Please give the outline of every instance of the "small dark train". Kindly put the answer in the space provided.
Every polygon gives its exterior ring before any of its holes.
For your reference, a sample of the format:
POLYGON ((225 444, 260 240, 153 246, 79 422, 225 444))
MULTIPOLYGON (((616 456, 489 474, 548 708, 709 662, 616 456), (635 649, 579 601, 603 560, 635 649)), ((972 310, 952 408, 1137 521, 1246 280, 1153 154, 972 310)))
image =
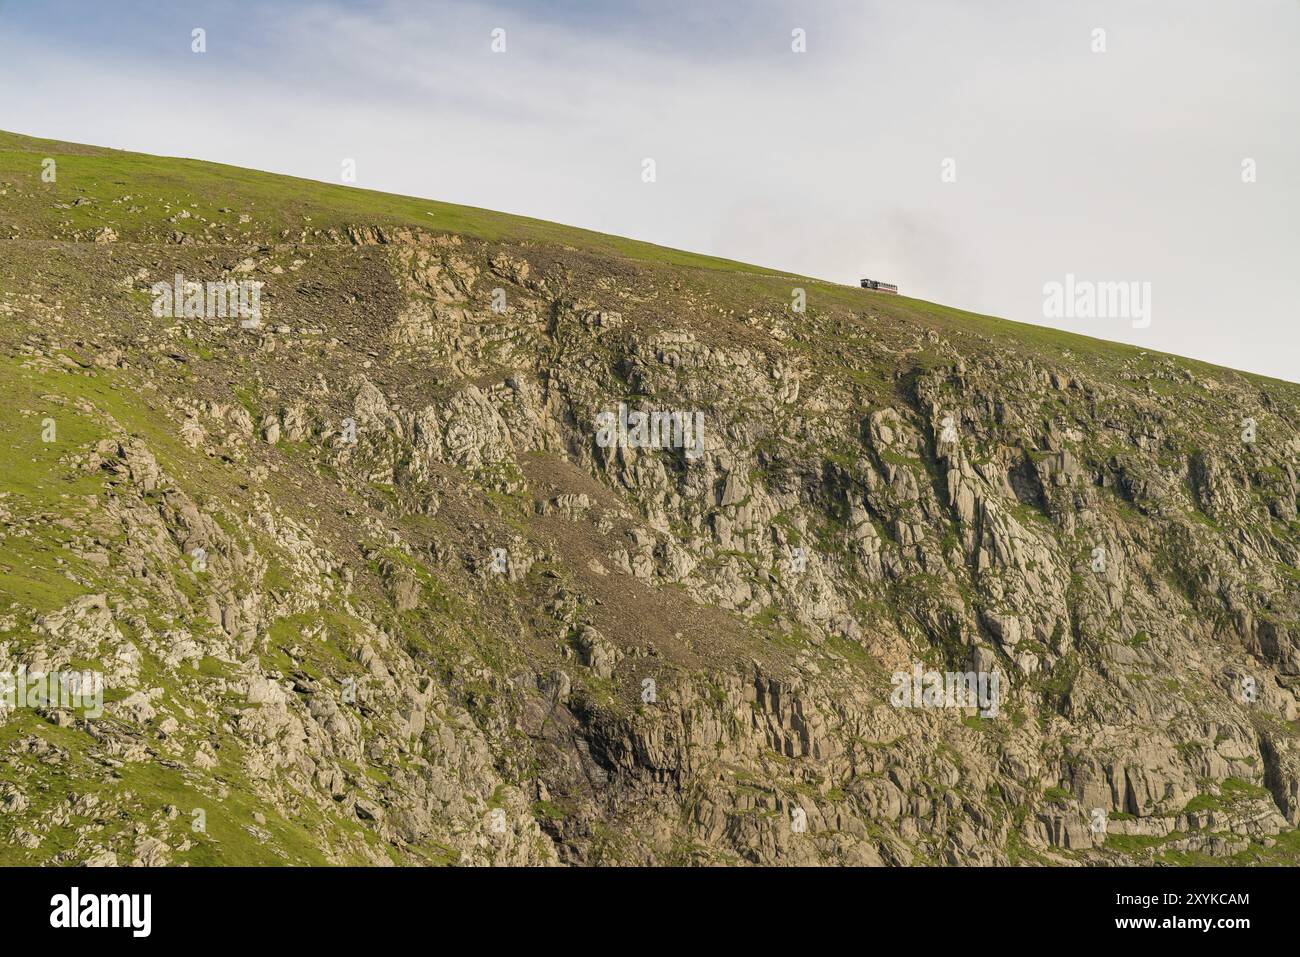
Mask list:
POLYGON ((891 294, 897 295, 898 290, 896 285, 891 284, 871 279, 865 278, 861 280, 861 287, 891 294))

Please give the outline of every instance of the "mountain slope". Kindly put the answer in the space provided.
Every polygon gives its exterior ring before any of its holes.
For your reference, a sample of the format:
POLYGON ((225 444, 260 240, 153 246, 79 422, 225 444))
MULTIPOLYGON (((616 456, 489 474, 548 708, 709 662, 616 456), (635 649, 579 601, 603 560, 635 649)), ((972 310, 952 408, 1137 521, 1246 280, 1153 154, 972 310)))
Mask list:
POLYGON ((1300 671, 1299 387, 1169 356, 527 219, 225 167, 0 135, 0 333, 5 451, 0 479, 0 673, 89 673, 102 683, 104 707, 17 706, 0 727, 0 860, 10 863, 963 863, 1294 862, 1300 855, 1300 759, 1295 690, 1300 671), (914 671, 998 676, 985 707, 896 706, 914 671), (262 283, 257 316, 160 302, 179 274, 182 283, 262 283), (609 445, 620 411, 678 413, 693 433, 663 448, 609 445))

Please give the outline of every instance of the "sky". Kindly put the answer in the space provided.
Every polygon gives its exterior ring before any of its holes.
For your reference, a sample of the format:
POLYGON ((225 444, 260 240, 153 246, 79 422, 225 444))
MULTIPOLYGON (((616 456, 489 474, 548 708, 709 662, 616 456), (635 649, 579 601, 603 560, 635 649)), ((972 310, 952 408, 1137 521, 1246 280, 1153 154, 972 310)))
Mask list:
POLYGON ((868 276, 894 283, 906 295, 1300 381, 1300 2, 1291 0, 1134 0, 1068 3, 1001 0, 864 0, 812 3, 661 0, 638 2, 239 2, 0 0, 0 130, 158 154, 192 157, 339 183, 345 158, 355 160, 356 185, 537 217, 846 283, 868 276), (1048 289, 1132 282, 1136 298, 1120 316, 1050 308, 1048 289), (194 52, 193 30, 203 29, 206 52, 194 52))

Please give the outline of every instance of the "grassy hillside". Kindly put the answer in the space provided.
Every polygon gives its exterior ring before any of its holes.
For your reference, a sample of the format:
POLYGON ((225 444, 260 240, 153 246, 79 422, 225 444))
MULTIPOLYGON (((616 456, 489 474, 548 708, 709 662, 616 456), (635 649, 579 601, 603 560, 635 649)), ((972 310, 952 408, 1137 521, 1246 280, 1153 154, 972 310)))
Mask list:
MULTIPOLYGON (((410 228, 458 234, 486 241, 567 249, 666 269, 681 283, 701 282, 750 306, 766 299, 788 303, 792 280, 815 293, 818 306, 860 309, 867 303, 880 314, 920 320, 945 333, 975 333, 1003 346, 1012 345, 1048 360, 1063 352, 1115 367, 1141 354, 1157 359, 1162 354, 1063 331, 986 316, 901 296, 883 302, 879 294, 771 269, 510 214, 193 160, 155 156, 34 138, 0 131, 0 176, 24 189, 0 206, 0 235, 28 239, 68 239, 109 225, 123 242, 161 242, 173 231, 175 211, 183 208, 204 228, 198 233, 186 229, 197 242, 244 243, 306 242, 359 225, 410 228), (40 182, 41 161, 47 157, 57 160, 59 180, 51 184, 40 182), (694 278, 699 273, 740 274, 729 277, 694 278)), ((1218 368, 1196 360, 1180 359, 1190 370, 1218 368)), ((1263 382, 1268 378, 1244 372, 1240 375, 1263 382)))
POLYGON ((839 864, 1291 862, 1300 846, 1300 481, 1300 387, 1150 351, 525 218, 229 167, 0 135, 0 671, 89 669, 104 676, 103 716, 46 704, 19 709, 0 723, 0 863, 839 864), (892 705, 889 676, 920 666, 1005 675, 1007 699, 997 715, 892 705), (197 281, 263 283, 264 322, 155 313, 151 288, 180 274, 197 281), (698 457, 679 448, 602 446, 595 423, 616 408, 680 411, 706 424, 698 457))

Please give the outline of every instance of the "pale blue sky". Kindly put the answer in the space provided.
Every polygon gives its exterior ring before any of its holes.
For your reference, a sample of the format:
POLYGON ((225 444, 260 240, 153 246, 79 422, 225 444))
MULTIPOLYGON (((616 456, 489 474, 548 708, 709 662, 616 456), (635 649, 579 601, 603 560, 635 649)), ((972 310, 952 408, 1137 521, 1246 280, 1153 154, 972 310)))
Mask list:
POLYGON ((1133 0, 1060 4, 939 0, 805 4, 658 2, 121 3, 0 0, 0 129, 156 153, 191 156, 337 182, 342 158, 356 158, 359 185, 526 214, 846 282, 865 274, 896 282, 904 294, 1300 380, 1300 227, 1300 5, 1292 0, 1133 0), (1152 322, 1142 330, 1123 320, 1045 320, 1042 287, 1068 273, 1083 279, 1151 282, 1152 322), (207 30, 207 54, 189 50, 194 27, 207 30), (656 159, 658 182, 640 181, 644 157, 656 159), (1258 182, 1241 183, 1241 161, 1256 160, 1258 182), (491 53, 490 33, 505 28, 507 52, 491 53), (792 53, 790 33, 806 30, 807 53, 792 53), (1106 53, 1091 52, 1095 28, 1106 30, 1106 53), (956 182, 941 182, 942 162, 956 160, 956 182))

